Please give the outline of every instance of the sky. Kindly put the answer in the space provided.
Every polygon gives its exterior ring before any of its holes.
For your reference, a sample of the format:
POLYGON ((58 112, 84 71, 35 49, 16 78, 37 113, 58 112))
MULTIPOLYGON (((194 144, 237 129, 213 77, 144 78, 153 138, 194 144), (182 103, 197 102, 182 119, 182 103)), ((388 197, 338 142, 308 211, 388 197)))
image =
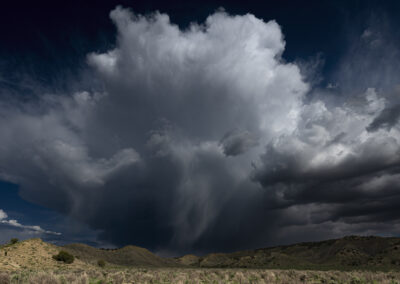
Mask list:
POLYGON ((396 1, 134 1, 115 1, 12 1, 0 4, 0 243, 15 237, 22 239, 37 237, 56 243, 84 242, 99 247, 118 247, 129 244, 145 247, 163 256, 247 249, 306 241, 314 241, 351 235, 399 236, 400 167, 400 69, 400 3, 396 1))

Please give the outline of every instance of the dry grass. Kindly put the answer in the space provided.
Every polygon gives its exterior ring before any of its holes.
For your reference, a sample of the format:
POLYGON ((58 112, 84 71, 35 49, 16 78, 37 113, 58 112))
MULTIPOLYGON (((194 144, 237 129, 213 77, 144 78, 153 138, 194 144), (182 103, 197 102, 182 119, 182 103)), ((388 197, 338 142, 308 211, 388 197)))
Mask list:
POLYGON ((387 283, 389 284, 400 283, 400 272, 368 272, 314 271, 280 270, 250 269, 210 269, 178 268, 135 268, 131 269, 91 269, 86 271, 82 270, 72 270, 68 271, 64 270, 44 271, 39 272, 31 271, 17 271, 0 273, 0 284, 18 283, 45 284, 51 284, 55 283, 64 284, 101 284, 116 283, 114 284, 133 283, 234 283, 240 284, 251 283, 341 283, 355 284, 362 283, 387 283))

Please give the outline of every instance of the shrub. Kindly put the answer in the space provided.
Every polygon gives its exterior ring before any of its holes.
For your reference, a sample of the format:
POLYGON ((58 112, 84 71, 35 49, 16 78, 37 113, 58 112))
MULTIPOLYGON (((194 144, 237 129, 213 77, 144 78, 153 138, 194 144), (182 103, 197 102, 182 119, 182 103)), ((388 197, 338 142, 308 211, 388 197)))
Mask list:
POLYGON ((97 263, 99 267, 104 268, 106 264, 106 262, 102 259, 100 259, 100 261, 99 259, 97 263))
POLYGON ((74 259, 74 256, 65 251, 60 251, 57 255, 53 255, 53 259, 57 260, 58 261, 63 261, 63 262, 68 264, 73 263, 74 259))
POLYGON ((10 244, 15 244, 20 240, 17 238, 13 238, 10 240, 10 244))

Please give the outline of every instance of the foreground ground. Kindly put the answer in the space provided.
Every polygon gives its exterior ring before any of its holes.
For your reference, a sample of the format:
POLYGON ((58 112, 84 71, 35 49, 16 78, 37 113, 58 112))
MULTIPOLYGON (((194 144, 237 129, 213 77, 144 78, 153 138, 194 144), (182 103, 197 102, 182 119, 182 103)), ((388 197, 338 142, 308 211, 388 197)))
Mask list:
POLYGON ((351 284, 364 283, 400 283, 400 272, 368 272, 354 271, 350 272, 330 271, 309 271, 287 270, 245 269, 217 269, 169 268, 134 268, 132 269, 113 269, 65 270, 43 271, 39 272, 26 270, 9 272, 0 272, 0 284, 17 283, 47 284, 58 283, 66 283, 87 284, 114 283, 118 284, 127 283, 242 283, 333 283, 347 283, 351 284))
POLYGON ((286 283, 347 283, 351 284, 364 283, 400 283, 400 238, 360 237, 352 237, 313 243, 303 243, 278 247, 236 252, 227 254, 217 253, 202 256, 188 255, 177 258, 162 258, 143 248, 132 246, 109 250, 99 249, 81 244, 72 244, 61 247, 35 239, 11 242, 0 246, 0 284, 18 283, 45 284, 64 284, 157 283, 286 283), (59 262, 52 257, 62 250, 66 251, 75 258, 72 263, 59 262))

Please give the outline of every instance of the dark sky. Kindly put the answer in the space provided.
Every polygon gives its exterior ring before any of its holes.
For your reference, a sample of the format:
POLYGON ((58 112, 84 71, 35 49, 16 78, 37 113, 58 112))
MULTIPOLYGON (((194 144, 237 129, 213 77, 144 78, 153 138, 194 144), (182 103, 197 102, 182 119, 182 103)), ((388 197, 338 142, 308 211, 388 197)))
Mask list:
POLYGON ((23 72, 58 85, 62 84, 62 75, 74 76, 77 66, 83 66, 85 57, 88 52, 105 50, 115 44, 115 28, 109 18, 109 12, 118 5, 129 8, 136 13, 144 14, 158 11, 169 14, 172 22, 186 28, 191 22, 203 22, 209 14, 222 6, 228 13, 241 15, 252 12, 256 17, 266 20, 274 19, 281 25, 283 33, 288 44, 284 52, 284 57, 290 61, 300 58, 307 59, 321 53, 325 58, 324 70, 330 71, 343 53, 354 35, 363 31, 370 23, 372 17, 383 17, 394 25, 399 24, 398 13, 400 4, 396 1, 361 1, 307 1, 307 5, 299 1, 245 1, 186 1, 88 1, 3 1, 0 21, 1 43, 0 52, 7 67, 21 69, 23 72))
POLYGON ((226 251, 357 234, 398 235, 400 176, 399 74, 400 2, 394 1, 120 1, 11 1, 0 4, 0 242, 15 236, 26 238, 36 236, 59 243, 77 241, 103 246, 140 245, 164 255, 226 251))

